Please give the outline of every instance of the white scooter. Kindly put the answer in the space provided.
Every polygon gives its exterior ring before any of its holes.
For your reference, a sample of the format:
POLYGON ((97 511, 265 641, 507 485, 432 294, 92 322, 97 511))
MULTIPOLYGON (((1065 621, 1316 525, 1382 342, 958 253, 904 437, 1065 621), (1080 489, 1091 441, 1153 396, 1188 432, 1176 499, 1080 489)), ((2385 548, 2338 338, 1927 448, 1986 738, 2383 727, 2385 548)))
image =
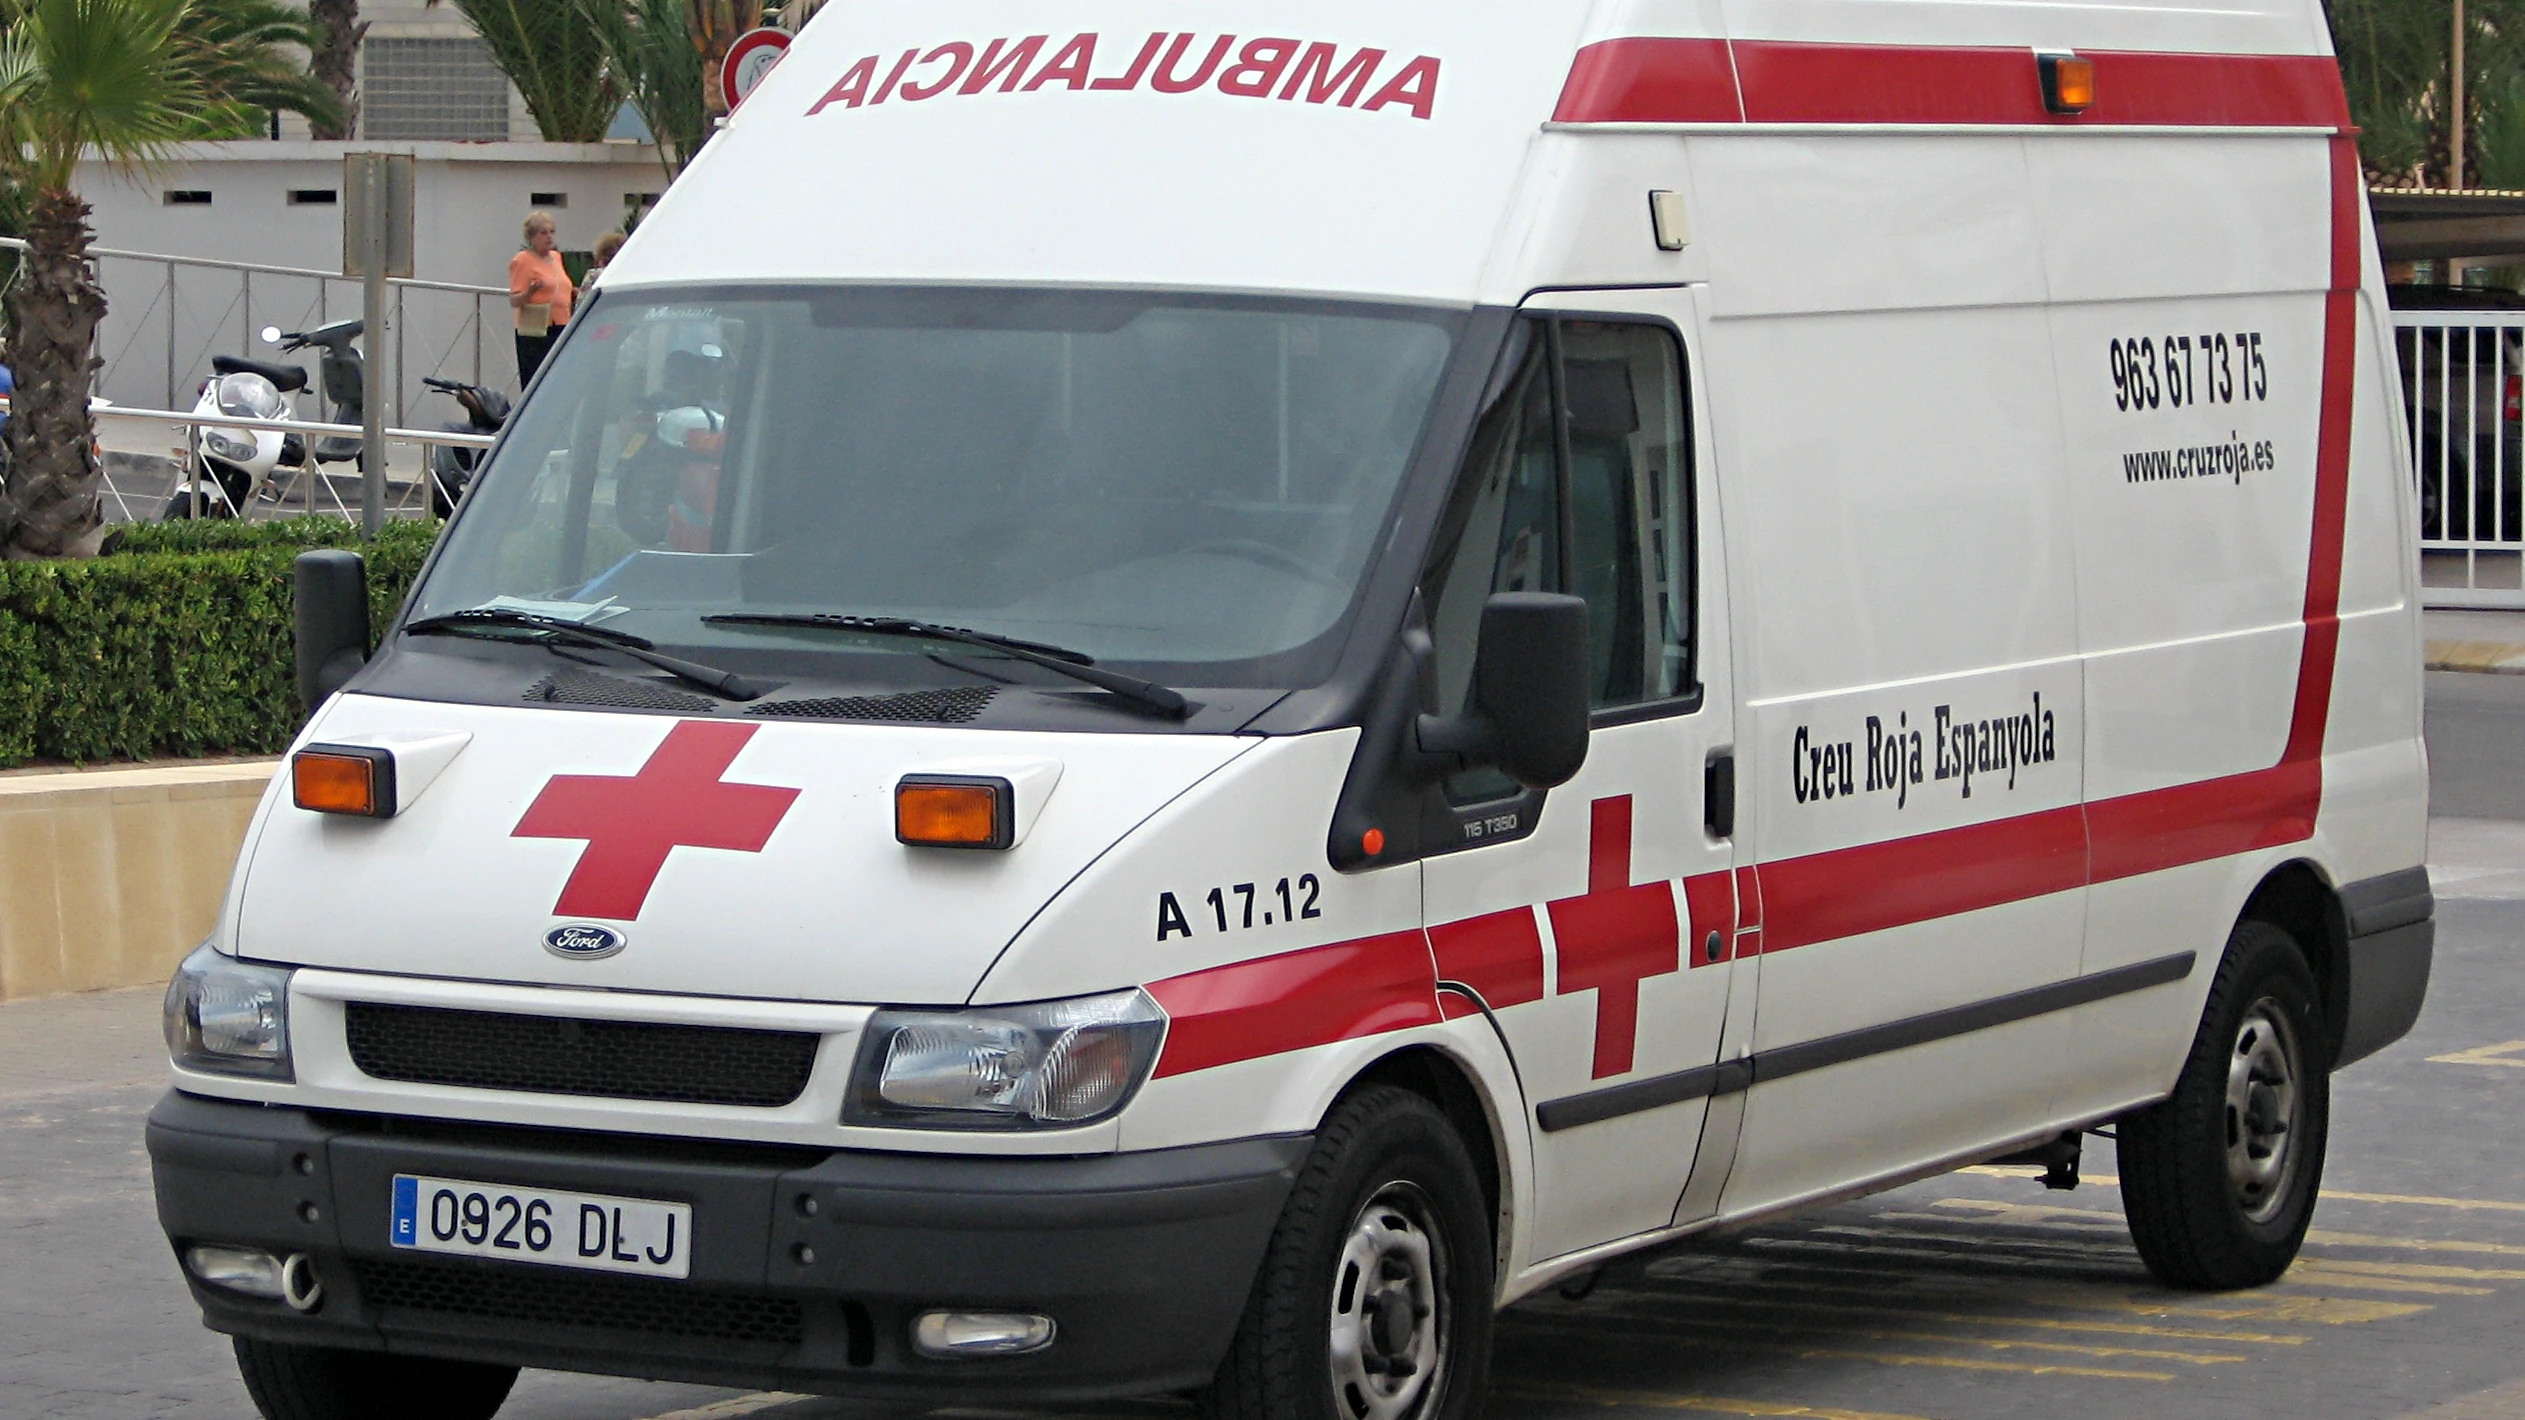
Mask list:
MULTIPOLYGON (((305 462, 304 439, 284 431, 204 424, 196 426, 189 450, 187 477, 176 487, 164 509, 164 521, 203 517, 235 518, 241 516, 250 499, 269 484, 274 471, 283 465, 298 466, 305 462)), ((213 374, 201 389, 192 413, 281 421, 294 417, 287 395, 307 387, 308 377, 304 368, 217 354, 212 360, 213 374)))

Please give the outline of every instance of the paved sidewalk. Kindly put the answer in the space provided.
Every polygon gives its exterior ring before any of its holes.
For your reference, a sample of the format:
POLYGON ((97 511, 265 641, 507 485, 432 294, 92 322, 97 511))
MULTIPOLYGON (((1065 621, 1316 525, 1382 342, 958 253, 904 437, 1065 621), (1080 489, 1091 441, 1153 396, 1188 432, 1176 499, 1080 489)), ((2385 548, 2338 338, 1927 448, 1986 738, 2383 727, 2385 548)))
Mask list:
POLYGON ((2427 669, 2525 675, 2525 611, 2432 610, 2423 613, 2427 669))

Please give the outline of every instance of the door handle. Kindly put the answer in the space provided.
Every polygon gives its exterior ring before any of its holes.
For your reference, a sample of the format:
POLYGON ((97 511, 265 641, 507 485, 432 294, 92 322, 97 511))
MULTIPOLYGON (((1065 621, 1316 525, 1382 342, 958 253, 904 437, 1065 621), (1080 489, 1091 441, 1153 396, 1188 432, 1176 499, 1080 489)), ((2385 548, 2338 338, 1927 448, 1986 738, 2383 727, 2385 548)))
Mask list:
POLYGON ((1734 835, 1736 815, 1734 761, 1732 750, 1721 750, 1710 753, 1705 766, 1704 801, 1704 818, 1706 834, 1713 839, 1729 839, 1734 835))

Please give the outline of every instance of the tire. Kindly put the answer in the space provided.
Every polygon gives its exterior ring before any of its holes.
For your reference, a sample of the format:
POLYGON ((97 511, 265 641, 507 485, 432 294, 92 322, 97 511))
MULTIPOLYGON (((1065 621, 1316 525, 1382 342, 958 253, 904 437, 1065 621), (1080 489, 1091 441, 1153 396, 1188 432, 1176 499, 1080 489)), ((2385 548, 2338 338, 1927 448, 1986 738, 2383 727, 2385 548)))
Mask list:
POLYGON ((2167 1286, 2195 1290, 2229 1290, 2266 1285, 2286 1271, 2300 1250, 2318 1195, 2328 1133, 2328 1070, 2332 1046, 2305 956, 2291 935, 2265 922, 2244 921, 2231 936, 2187 1061, 2172 1097, 2122 1118, 2116 1131, 2123 1202, 2133 1241, 2149 1272, 2167 1286))
POLYGON ((1196 1398, 1208 1420, 1468 1420, 1482 1412, 1491 1358, 1495 1245, 1489 1206, 1468 1148, 1446 1117, 1422 1096, 1392 1086, 1369 1086, 1342 1100, 1321 1129, 1271 1238, 1236 1336, 1210 1387, 1196 1398), (1394 1374, 1394 1360, 1410 1365, 1408 1374, 1394 1374), (1362 1289, 1372 1269, 1379 1285, 1362 1289))
POLYGON ((241 1378, 264 1420, 490 1420, 502 1406, 518 1376, 518 1368, 430 1358, 283 1344, 236 1338, 233 1345, 241 1378))

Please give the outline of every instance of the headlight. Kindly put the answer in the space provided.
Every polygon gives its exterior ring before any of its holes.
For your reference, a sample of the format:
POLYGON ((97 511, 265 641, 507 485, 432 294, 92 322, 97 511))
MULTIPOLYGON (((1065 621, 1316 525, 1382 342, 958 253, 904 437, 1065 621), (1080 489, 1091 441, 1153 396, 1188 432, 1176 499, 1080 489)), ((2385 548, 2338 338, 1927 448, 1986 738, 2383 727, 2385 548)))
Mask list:
POLYGON ((237 373, 222 377, 218 383, 216 399, 218 408, 223 412, 234 416, 262 419, 281 418, 285 404, 275 384, 260 374, 237 373))
POLYGON ((237 437, 213 429, 205 433, 204 442, 210 454, 235 462, 243 463, 254 460, 259 455, 259 448, 251 437, 237 437))
POLYGON ((1135 989, 1112 994, 1031 1005, 942 1012, 889 1010, 873 1015, 864 1033, 844 1118, 846 1123, 962 1129, 1038 1129, 1080 1126, 1120 1111, 1146 1078, 1162 1041, 1167 1017, 1149 996, 1135 989))
POLYGON ((196 1071, 288 1081, 294 1078, 288 1035, 287 990, 291 970, 240 962, 204 944, 184 960, 173 977, 165 1000, 164 1029, 170 1054, 178 1067, 196 1071))

